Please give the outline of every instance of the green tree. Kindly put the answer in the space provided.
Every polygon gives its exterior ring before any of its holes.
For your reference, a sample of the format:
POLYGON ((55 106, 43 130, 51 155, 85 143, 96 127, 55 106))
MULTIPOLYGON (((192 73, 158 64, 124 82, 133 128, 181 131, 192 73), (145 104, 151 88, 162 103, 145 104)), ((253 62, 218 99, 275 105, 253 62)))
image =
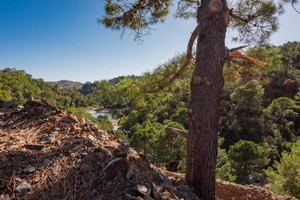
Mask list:
POLYGON ((269 167, 267 171, 268 178, 271 182, 272 183, 269 189, 274 192, 284 195, 290 195, 300 199, 300 137, 297 142, 293 145, 292 150, 290 153, 286 152, 284 152, 280 161, 281 162, 276 162, 276 166, 277 170, 272 169, 274 168, 269 167))
MULTIPOLYGON (((185 166, 186 158, 185 160, 186 154, 186 139, 183 137, 173 133, 169 131, 165 131, 165 133, 160 135, 160 137, 158 140, 158 157, 160 158, 161 162, 162 163, 166 163, 166 164, 174 162, 178 163, 178 165, 173 166, 167 165, 167 169, 170 171, 179 171, 184 172, 186 167, 185 166)), ((183 125, 179 123, 175 122, 170 122, 165 126, 177 128, 182 130, 185 131, 185 129, 183 125)))
POLYGON ((220 135, 226 139, 223 145, 228 148, 230 144, 233 144, 237 142, 241 139, 257 142, 262 142, 262 135, 263 137, 262 129, 262 125, 261 118, 263 98, 264 94, 264 90, 258 81, 251 81, 243 85, 242 85, 234 89, 230 96, 230 108, 227 112, 231 113, 226 113, 226 117, 221 118, 221 126, 220 135))
MULTIPOLYGON (((192 56, 191 51, 195 39, 198 35, 195 69, 191 81, 191 98, 189 112, 189 133, 187 139, 187 161, 186 180, 188 184, 194 188, 196 193, 204 199, 215 199, 215 168, 217 157, 217 130, 219 117, 218 112, 219 98, 224 82, 222 73, 225 61, 231 57, 228 55, 230 51, 226 50, 225 41, 226 30, 229 25, 238 31, 239 35, 235 39, 240 41, 249 42, 264 42, 277 28, 277 17, 282 11, 282 3, 277 4, 273 1, 265 0, 248 0, 238 1, 229 8, 226 0, 208 0, 194 1, 184 0, 179 1, 175 16, 186 18, 196 18, 199 25, 195 30, 192 35, 188 46, 187 59, 183 66, 169 82, 170 84, 185 70, 192 56)), ((137 0, 132 2, 113 0, 105 0, 105 7, 106 15, 101 21, 106 27, 117 30, 135 30, 137 40, 144 34, 151 30, 151 25, 162 22, 169 12, 170 6, 174 1, 168 0, 137 0)), ((157 91, 168 86, 159 84, 154 90, 157 91)))
POLYGON ((120 139, 126 140, 127 139, 124 133, 125 132, 119 129, 117 129, 116 132, 117 137, 122 138, 120 139))
POLYGON ((297 123, 294 123, 299 119, 299 115, 298 111, 300 107, 296 105, 295 101, 289 98, 285 97, 280 97, 280 98, 273 100, 271 104, 265 109, 263 111, 264 127, 264 131, 269 134, 275 136, 279 134, 288 141, 295 140, 295 136, 299 135, 298 128, 299 128, 297 123))
POLYGON ((110 131, 108 130, 113 130, 113 126, 111 122, 106 115, 100 115, 97 117, 98 125, 99 123, 99 128, 105 130, 110 131))
POLYGON ((268 158, 268 153, 264 147, 258 145, 251 141, 241 140, 230 147, 230 149, 228 152, 228 158, 232 168, 234 169, 233 173, 236 177, 235 182, 245 184, 251 183, 251 178, 254 182, 259 181, 263 172, 263 167, 267 165, 269 161, 268 158))
POLYGON ((0 90, 0 100, 4 101, 8 101, 11 100, 11 97, 8 92, 4 90, 0 90))

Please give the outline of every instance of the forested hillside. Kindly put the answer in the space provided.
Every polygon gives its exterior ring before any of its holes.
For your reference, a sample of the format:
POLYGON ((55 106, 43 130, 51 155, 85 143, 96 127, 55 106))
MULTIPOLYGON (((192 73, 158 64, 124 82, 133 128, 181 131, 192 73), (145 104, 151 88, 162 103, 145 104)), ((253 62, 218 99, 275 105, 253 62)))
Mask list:
MULTIPOLYGON (((264 67, 260 66, 251 66, 245 63, 243 68, 236 64, 224 67, 225 84, 222 93, 219 111, 221 116, 219 123, 219 152, 216 172, 218 178, 243 184, 258 183, 267 179, 272 182, 271 189, 275 192, 292 195, 300 199, 300 188, 299 154, 300 138, 300 42, 290 42, 280 46, 266 46, 249 48, 246 53, 249 56, 265 63, 264 67)), ((154 90, 168 82, 174 73, 181 67, 185 60, 185 55, 178 55, 154 71, 140 76, 125 76, 110 80, 99 81, 92 83, 86 83, 79 90, 67 89, 61 89, 58 84, 53 86, 46 83, 41 79, 34 79, 23 71, 8 68, 0 72, 0 100, 21 103, 31 96, 44 99, 51 104, 64 108, 86 107, 91 106, 101 108, 117 108, 113 116, 120 119, 119 123, 120 127, 116 134, 126 140, 139 152, 144 153, 149 160, 156 165, 171 171, 185 172, 185 157, 186 151, 185 138, 165 130, 164 126, 174 127, 187 132, 190 95, 190 81, 193 68, 192 62, 184 74, 162 92, 153 93, 154 90)))

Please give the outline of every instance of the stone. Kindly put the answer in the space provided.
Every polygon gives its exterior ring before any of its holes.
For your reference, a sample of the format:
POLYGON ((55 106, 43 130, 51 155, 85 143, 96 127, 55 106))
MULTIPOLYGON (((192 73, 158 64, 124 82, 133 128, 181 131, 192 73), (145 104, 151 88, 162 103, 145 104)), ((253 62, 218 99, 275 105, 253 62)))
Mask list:
POLYGON ((24 146, 26 149, 33 150, 41 151, 44 147, 44 145, 33 145, 25 144, 24 146))
POLYGON ((88 137, 90 140, 95 141, 96 141, 95 137, 93 137, 93 136, 89 134, 88 137))
POLYGON ((37 107, 36 109, 36 113, 40 114, 41 113, 44 111, 44 107, 37 107))
POLYGON ((1 101, 0 104, 0 108, 13 108, 17 106, 13 101, 5 101, 7 102, 1 101))
POLYGON ((35 170, 35 167, 34 167, 30 165, 25 168, 23 170, 24 173, 31 173, 35 172, 36 168, 35 170))
POLYGON ((29 183, 28 183, 24 181, 25 182, 23 182, 16 187, 15 192, 18 193, 26 193, 33 188, 32 187, 29 183))
POLYGON ((15 177, 15 181, 20 182, 22 182, 22 179, 18 177, 15 177))
POLYGON ((115 177, 126 178, 128 172, 130 168, 130 164, 128 160, 124 159, 117 158, 112 160, 101 170, 101 180, 109 180, 117 178, 115 177))
POLYGON ((51 135, 43 135, 43 138, 46 143, 46 144, 50 144, 53 143, 53 142, 55 138, 55 135, 54 137, 51 133, 51 135))
POLYGON ((79 120, 78 121, 82 124, 84 124, 86 122, 85 118, 81 117, 77 119, 79 120))
POLYGON ((46 158, 46 159, 43 160, 43 164, 46 165, 47 165, 52 161, 50 160, 46 158))
POLYGON ((68 113, 68 118, 70 122, 74 123, 78 123, 78 120, 76 116, 70 113, 68 113))
POLYGON ((10 200, 11 199, 8 194, 2 194, 4 195, 0 195, 0 200, 10 200))
POLYGON ((137 185, 137 189, 141 194, 145 195, 147 193, 148 189, 145 185, 137 185))
POLYGON ((34 108, 30 108, 28 112, 30 115, 35 115, 36 113, 35 109, 34 108))

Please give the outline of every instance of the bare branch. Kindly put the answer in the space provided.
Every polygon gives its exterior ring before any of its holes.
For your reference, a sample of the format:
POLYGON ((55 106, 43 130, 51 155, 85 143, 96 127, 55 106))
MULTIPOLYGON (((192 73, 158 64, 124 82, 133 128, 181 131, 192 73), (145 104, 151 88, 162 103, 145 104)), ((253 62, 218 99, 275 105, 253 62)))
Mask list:
POLYGON ((292 1, 292 6, 297 13, 300 14, 300 13, 294 6, 294 1, 292 1))
POLYGON ((234 59, 242 59, 252 64, 254 64, 258 65, 263 68, 265 64, 265 63, 261 61, 254 58, 250 57, 246 55, 239 51, 242 49, 250 45, 245 45, 247 46, 242 46, 235 48, 229 50, 229 54, 228 61, 234 62, 238 64, 238 63, 240 64, 241 63, 234 59))
POLYGON ((186 138, 187 138, 188 135, 189 134, 179 129, 171 127, 166 126, 164 127, 166 131, 171 131, 169 132, 175 133, 186 138))

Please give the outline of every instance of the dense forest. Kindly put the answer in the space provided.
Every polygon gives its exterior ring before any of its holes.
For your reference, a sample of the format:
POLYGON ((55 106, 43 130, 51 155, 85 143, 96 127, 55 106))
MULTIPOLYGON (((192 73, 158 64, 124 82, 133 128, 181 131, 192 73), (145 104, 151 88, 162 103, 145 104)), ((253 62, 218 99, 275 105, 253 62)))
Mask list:
MULTIPOLYGON (((300 85, 300 42, 290 42, 279 46, 262 46, 250 48, 245 52, 248 56, 264 62, 264 66, 249 66, 245 62, 242 68, 238 64, 228 65, 224 67, 225 85, 222 92, 220 107, 218 164, 216 169, 217 177, 221 179, 243 184, 255 184, 268 179, 271 183, 270 189, 278 193, 291 195, 300 198, 300 85)), ((194 63, 192 62, 184 74, 162 92, 153 93, 156 87, 162 85, 181 67, 185 60, 185 55, 178 55, 150 73, 146 73, 140 76, 124 76, 109 80, 97 81, 93 83, 84 83, 81 89, 72 89, 60 88, 59 84, 50 85, 41 79, 35 79, 30 75, 21 70, 6 68, 0 72, 0 101, 13 101, 17 103, 24 103, 28 98, 33 97, 45 99, 49 104, 66 109, 74 113, 91 118, 85 111, 86 107, 107 108, 116 108, 113 117, 120 119, 119 123, 121 127, 116 131, 117 135, 127 141, 139 152, 144 153, 149 160, 156 165, 171 171, 184 172, 186 151, 185 138, 165 130, 164 126, 174 127, 184 131, 188 131, 188 112, 190 97, 190 82, 194 63)), ((110 121, 100 116, 96 121, 103 129, 112 130, 110 121)))

